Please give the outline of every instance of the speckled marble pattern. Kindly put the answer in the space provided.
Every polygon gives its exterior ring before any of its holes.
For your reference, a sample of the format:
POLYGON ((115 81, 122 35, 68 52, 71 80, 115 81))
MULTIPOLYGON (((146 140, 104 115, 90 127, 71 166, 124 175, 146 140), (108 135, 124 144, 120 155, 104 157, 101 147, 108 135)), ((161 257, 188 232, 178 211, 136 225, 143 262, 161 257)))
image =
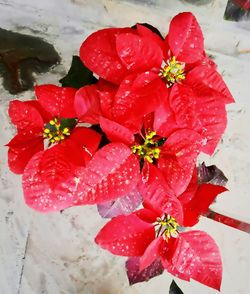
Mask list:
MULTIPOLYGON (((250 80, 249 75, 250 55, 240 51, 250 50, 250 22, 235 23, 224 21, 222 17, 227 1, 215 0, 207 5, 198 7, 176 0, 141 1, 95 0, 45 0, 41 1, 27 0, 0 0, 0 27, 20 32, 40 36, 53 43, 62 57, 62 63, 47 74, 37 76, 37 83, 56 83, 70 65, 72 55, 76 54, 81 43, 86 36, 97 29, 109 26, 129 26, 137 22, 148 22, 158 27, 164 34, 167 30, 169 19, 179 11, 193 11, 200 22, 206 39, 206 50, 213 55, 228 85, 236 99, 237 103, 228 107, 228 128, 214 156, 210 159, 203 156, 199 160, 207 159, 207 163, 213 163, 219 166, 229 178, 228 188, 231 190, 220 197, 214 207, 216 211, 250 222, 250 182, 249 178, 250 162, 250 80)), ((24 203, 22 197, 21 178, 9 172, 6 164, 7 148, 3 146, 15 134, 15 129, 10 125, 7 113, 8 102, 12 99, 26 100, 32 98, 33 92, 26 92, 16 97, 10 95, 0 87, 0 109, 1 125, 0 148, 0 192, 0 224, 1 228, 0 241, 0 294, 136 294, 167 293, 172 277, 166 273, 146 283, 129 287, 123 264, 125 259, 113 256, 97 247, 93 242, 93 238, 104 222, 97 214, 95 207, 77 207, 68 209, 63 212, 44 215, 31 211, 24 203)), ((250 287, 250 236, 246 234, 202 218, 197 228, 207 231, 213 236, 221 249, 224 266, 224 272, 221 294, 248 294, 250 287)), ((185 294, 213 294, 215 291, 195 282, 188 283, 175 279, 185 294)))

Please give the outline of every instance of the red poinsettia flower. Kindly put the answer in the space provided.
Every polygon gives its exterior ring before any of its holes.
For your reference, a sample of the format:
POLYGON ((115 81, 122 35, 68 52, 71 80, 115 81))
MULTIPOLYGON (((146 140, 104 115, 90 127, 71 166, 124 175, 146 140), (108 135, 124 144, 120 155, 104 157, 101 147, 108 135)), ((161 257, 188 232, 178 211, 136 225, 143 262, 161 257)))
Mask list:
MULTIPOLYGON (((108 104, 112 101, 114 95, 109 91, 105 92, 105 99, 102 101, 103 92, 98 90, 94 85, 81 88, 76 95, 76 109, 81 120, 93 123, 99 123, 102 130, 111 143, 100 149, 85 168, 75 169, 70 179, 63 184, 73 193, 74 205, 91 204, 97 204, 115 200, 122 197, 126 197, 132 195, 140 178, 140 167, 146 162, 157 165, 163 172, 174 194, 179 195, 185 190, 191 179, 193 170, 197 156, 200 152, 202 137, 194 131, 187 129, 178 130, 172 133, 168 138, 164 138, 157 135, 156 131, 152 131, 153 121, 150 114, 143 119, 143 129, 137 127, 137 131, 123 125, 113 120, 112 109, 108 104), (107 104, 102 102, 107 101, 107 104)), ((141 118, 138 126, 142 126, 142 120, 141 118)))
MULTIPOLYGON (((143 102, 138 109, 144 115, 138 120, 138 111, 125 111, 128 115, 119 119, 114 115, 114 110, 116 106, 117 96, 123 89, 122 84, 118 89, 116 86, 108 85, 102 82, 100 87, 98 84, 81 88, 76 94, 75 104, 78 117, 82 120, 91 123, 99 124, 106 137, 112 142, 119 142, 127 145, 136 156, 142 167, 144 161, 152 163, 156 165, 163 171, 166 178, 176 195, 180 195, 185 190, 191 179, 194 166, 197 157, 203 147, 204 141, 204 137, 190 127, 191 124, 183 123, 181 125, 181 120, 185 115, 178 109, 175 116, 172 110, 161 107, 164 113, 160 113, 161 110, 156 110, 155 114, 149 113, 150 109, 149 104, 143 102), (170 117, 174 117, 180 121, 179 125, 170 117), (168 117, 168 125, 166 126, 165 121, 168 117)), ((130 100, 126 98, 122 109, 125 109, 130 100)), ((192 115, 193 113, 187 109, 187 114, 192 115)), ((152 101, 155 97, 156 96, 152 96, 152 101)))
MULTIPOLYGON (((136 29, 105 29, 94 33, 81 45, 80 56, 85 65, 105 80, 120 85, 114 99, 109 99, 109 107, 115 121, 121 123, 125 119, 130 120, 154 111, 159 107, 158 115, 163 128, 169 124, 169 113, 166 109, 166 103, 175 118, 181 111, 181 117, 175 122, 176 128, 183 127, 183 125, 200 133, 204 140, 202 151, 209 154, 213 153, 225 129, 227 121, 225 107, 225 103, 230 103, 234 101, 232 96, 220 75, 216 70, 216 66, 204 53, 203 35, 196 19, 191 13, 180 13, 171 20, 168 36, 164 40, 143 25, 137 25, 136 29), (162 114, 162 106, 166 113, 162 114)), ((103 94, 102 100, 106 102, 107 97, 103 94)), ((167 126, 170 133, 172 128, 167 126)), ((80 94, 85 95, 84 90, 80 94)), ((112 86, 114 91, 116 86, 112 86)), ((160 126, 158 121, 158 129, 160 126)), ((110 90, 108 96, 110 97, 110 90)))
POLYGON ((16 100, 10 102, 9 113, 12 122, 17 128, 17 135, 6 145, 10 148, 8 156, 10 169, 16 173, 23 173, 25 167, 32 156, 43 149, 46 144, 50 146, 58 144, 67 145, 67 147, 76 149, 78 145, 82 160, 90 158, 89 150, 82 148, 83 144, 81 141, 85 136, 85 143, 89 145, 93 144, 94 151, 97 147, 101 137, 95 132, 89 129, 76 127, 77 121, 76 114, 74 108, 74 98, 76 90, 72 88, 65 88, 52 85, 42 85, 35 88, 37 100, 27 101, 23 102, 16 100), (86 139, 87 136, 92 136, 88 143, 86 139))
POLYGON ((57 210, 64 208, 69 205, 68 201, 58 201, 59 198, 65 199, 60 193, 53 193, 54 189, 69 175, 76 166, 84 166, 90 161, 100 142, 101 135, 94 131, 88 128, 76 126, 77 122, 76 114, 74 108, 74 98, 76 90, 72 88, 64 88, 53 85, 36 86, 36 94, 37 100, 23 102, 15 100, 10 103, 9 112, 10 118, 17 128, 17 135, 8 143, 9 149, 8 157, 10 169, 16 173, 24 173, 24 181, 23 186, 25 199, 28 205, 35 209, 42 211, 57 210), (42 195, 46 190, 46 185, 50 191, 51 197, 43 198, 42 195), (56 205, 57 201, 60 205, 56 205))
POLYGON ((158 76, 158 83, 162 82, 169 87, 176 83, 185 83, 199 91, 200 88, 210 90, 210 94, 227 103, 234 102, 233 98, 219 74, 217 73, 215 64, 205 55, 203 37, 201 29, 195 17, 190 12, 185 12, 177 15, 171 21, 168 34, 164 40, 159 36, 144 26, 138 24, 135 29, 123 28, 125 29, 104 29, 96 32, 91 35, 85 40, 80 49, 80 56, 84 64, 90 69, 102 78, 116 84, 120 84, 127 75, 137 73, 147 73, 158 76))
MULTIPOLYGON (((97 244, 114 254, 119 255, 132 257, 139 256, 140 268, 140 272, 151 266, 156 260, 160 260, 161 264, 167 271, 176 276, 187 281, 193 279, 218 290, 220 289, 222 274, 222 265, 219 250, 213 239, 207 233, 200 231, 183 231, 183 220, 186 212, 179 200, 168 191, 168 186, 160 172, 152 165, 148 165, 145 175, 144 182, 141 186, 141 191, 144 196, 144 208, 129 215, 122 215, 114 218, 104 226, 95 239, 97 244)), ((203 200, 210 202, 208 194, 199 195, 199 201, 203 200)), ((204 207, 202 207, 199 212, 203 211, 204 207)))

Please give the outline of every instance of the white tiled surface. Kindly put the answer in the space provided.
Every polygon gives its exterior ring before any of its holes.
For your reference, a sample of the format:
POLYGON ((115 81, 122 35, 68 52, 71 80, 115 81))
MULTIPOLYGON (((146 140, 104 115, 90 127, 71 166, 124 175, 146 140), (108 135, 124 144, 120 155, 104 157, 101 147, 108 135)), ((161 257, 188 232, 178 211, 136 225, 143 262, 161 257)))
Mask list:
MULTIPOLYGON (((229 107, 229 125, 223 140, 214 156, 206 162, 219 165, 229 178, 229 192, 225 193, 214 206, 215 210, 250 222, 250 171, 250 80, 249 76, 250 60, 249 54, 240 54, 239 50, 250 50, 250 22, 232 23, 224 21, 222 17, 227 0, 215 0, 209 5, 196 7, 177 0, 140 1, 96 0, 0 0, 0 27, 25 33, 38 35, 53 43, 62 56, 62 64, 43 76, 37 76, 38 83, 56 83, 70 65, 71 55, 76 54, 83 39, 94 30, 108 26, 130 26, 137 22, 148 22, 158 27, 163 33, 167 32, 169 19, 180 11, 193 11, 200 22, 205 35, 207 51, 214 55, 221 71, 237 102, 229 107)), ((123 265, 124 258, 115 257, 100 249, 94 244, 93 239, 104 222, 97 214, 95 207, 77 207, 66 210, 62 213, 42 215, 32 211, 24 205, 22 198, 21 179, 9 172, 6 163, 6 147, 3 147, 13 135, 15 130, 9 123, 7 112, 8 101, 15 98, 0 87, 0 115, 1 119, 0 156, 1 195, 0 200, 0 294, 136 294, 167 293, 172 277, 166 273, 146 283, 129 287, 123 265)), ((221 249, 224 266, 224 272, 221 294, 250 294, 250 236, 203 218, 197 227, 206 231, 213 236, 221 249)), ((215 291, 195 282, 188 283, 175 279, 185 294, 213 294, 215 291)), ((17 96, 18 99, 30 99, 33 93, 27 92, 17 96)))

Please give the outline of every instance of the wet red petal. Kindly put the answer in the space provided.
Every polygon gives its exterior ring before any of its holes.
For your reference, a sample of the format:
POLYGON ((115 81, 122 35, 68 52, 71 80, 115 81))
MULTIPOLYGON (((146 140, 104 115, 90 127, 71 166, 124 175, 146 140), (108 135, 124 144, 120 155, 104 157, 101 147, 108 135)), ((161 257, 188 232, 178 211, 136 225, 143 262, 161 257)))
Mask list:
POLYGON ((166 213, 177 219, 179 224, 182 224, 183 216, 182 207, 179 201, 174 195, 172 191, 169 187, 162 174, 160 170, 153 165, 148 163, 147 172, 144 165, 143 171, 144 179, 141 185, 139 185, 139 190, 143 197, 144 201, 143 205, 147 208, 153 209, 154 211, 158 212, 158 216, 162 216, 165 212, 166 213), (147 173, 147 175, 144 174, 147 173))
MULTIPOLYGON (((58 185, 53 189, 50 184, 53 184, 51 179, 47 178, 41 174, 41 164, 44 163, 44 153, 49 151, 47 150, 38 153, 34 155, 27 165, 24 171, 23 178, 23 186, 24 196, 26 204, 35 210, 42 212, 58 211, 72 206, 73 200, 73 196, 69 188, 64 183, 66 179, 66 175, 70 174, 69 169, 70 164, 67 158, 59 157, 62 161, 60 165, 62 169, 59 176, 62 181, 62 183, 58 185)), ((56 177, 53 173, 53 166, 52 171, 48 170, 46 175, 56 177)), ((60 145, 58 145, 60 149, 60 145)))
POLYGON ((101 135, 93 130, 89 128, 81 127, 76 127, 72 132, 68 139, 65 140, 60 143, 63 145, 65 145, 65 149, 67 154, 67 156, 74 164, 79 165, 84 165, 84 166, 90 161, 97 149, 100 143, 101 139, 101 135))
POLYGON ((103 131, 106 135, 108 139, 112 142, 120 142, 130 146, 133 144, 134 140, 134 134, 127 128, 115 122, 102 117, 100 119, 100 125, 103 131))
POLYGON ((200 135, 194 131, 190 130, 183 129, 175 132, 168 138, 166 142, 162 148, 160 158, 158 164, 159 168, 163 173, 168 184, 175 193, 176 196, 178 196, 184 192, 188 185, 190 181, 192 176, 193 170, 197 157, 200 152, 202 139, 200 135))
POLYGON ((191 180, 187 188, 182 194, 178 196, 179 201, 184 205, 192 200, 195 195, 196 192, 198 188, 198 182, 197 167, 195 166, 193 170, 193 172, 191 180))
POLYGON ((100 105, 103 116, 112 120, 113 118, 112 109, 116 93, 118 89, 118 87, 117 86, 110 83, 106 83, 102 80, 99 80, 98 86, 99 90, 100 101, 100 105))
POLYGON ((190 232, 179 233, 178 244, 172 257, 171 262, 176 270, 176 276, 178 276, 178 272, 203 284, 213 288, 217 290, 220 290, 221 281, 222 277, 222 263, 218 247, 213 239, 209 235, 204 232, 200 231, 190 231, 190 232))
POLYGON ((119 216, 114 218, 103 227, 96 237, 95 241, 98 245, 114 254, 124 256, 139 256, 143 254, 147 247, 155 237, 155 231, 153 225, 143 221, 134 214, 131 214, 127 216, 119 216))
POLYGON ((175 268, 175 266, 166 260, 162 260, 164 259, 161 260, 162 264, 167 271, 171 274, 179 278, 180 279, 184 280, 189 282, 190 280, 190 278, 188 274, 180 272, 175 268))
POLYGON ((39 171, 41 180, 42 180, 48 184, 51 188, 51 189, 55 189, 56 186, 64 181, 64 179, 70 176, 72 172, 72 168, 73 168, 71 163, 68 159, 67 154, 64 147, 60 144, 57 144, 43 152, 39 166, 39 171))
POLYGON ((166 117, 164 122, 164 118, 159 131, 160 135, 163 131, 164 126, 169 129, 168 125, 173 128, 188 128, 196 131, 203 137, 202 146, 203 144, 202 151, 211 155, 214 151, 226 127, 227 121, 225 106, 223 102, 218 100, 214 96, 210 96, 208 91, 204 91, 198 95, 198 94, 194 92, 190 86, 176 84, 172 87, 169 100, 170 106, 175 118, 176 125, 172 124, 171 123, 172 116, 166 117))
POLYGON ((44 122, 40 114, 37 109, 30 105, 26 102, 22 102, 17 100, 14 100, 10 102, 9 107, 9 115, 13 124, 15 124, 18 130, 33 129, 38 130, 43 128, 44 122))
POLYGON ((38 101, 39 100, 28 100, 30 101, 25 101, 26 104, 35 108, 40 114, 43 119, 44 122, 46 122, 53 118, 50 113, 47 112, 41 105, 38 101))
POLYGON ((135 214, 142 220, 149 223, 154 223, 159 216, 157 212, 151 209, 143 208, 142 209, 135 211, 134 214, 135 214))
POLYGON ((72 140, 76 142, 79 146, 81 148, 88 149, 85 151, 91 154, 92 158, 97 149, 100 143, 101 139, 101 135, 95 131, 89 128, 81 127, 76 127, 72 132, 69 138, 72 142, 72 140))
POLYGON ((153 112, 164 99, 167 99, 168 95, 168 91, 165 85, 157 75, 151 72, 146 72, 137 76, 133 75, 128 76, 121 84, 117 92, 113 106, 113 112, 114 118, 120 122, 125 120, 134 119, 142 117, 147 114, 153 112))
POLYGON ((203 141, 202 151, 210 155, 214 153, 215 149, 220 141, 223 134, 226 128, 227 124, 227 114, 226 109, 224 103, 218 100, 214 97, 206 96, 205 95, 197 97, 196 108, 197 120, 200 124, 199 128, 198 123, 194 129, 204 138, 203 141))
POLYGON ((161 237, 153 240, 146 249, 143 255, 141 256, 140 261, 140 268, 141 272, 143 270, 152 264, 159 256, 159 247, 162 241, 162 237, 161 237))
POLYGON ((173 52, 173 55, 177 57, 177 60, 186 62, 187 63, 193 63, 203 58, 204 44, 204 40, 201 29, 196 19, 192 13, 188 12, 184 12, 175 16, 171 21, 168 36, 168 42, 172 52, 173 52))
POLYGON ((98 87, 100 99, 100 105, 103 117, 104 117, 113 121, 117 121, 123 126, 127 128, 134 133, 138 132, 141 130, 142 124, 142 118, 138 117, 133 112, 134 110, 126 115, 128 116, 123 116, 119 121, 119 114, 118 117, 118 121, 117 118, 117 114, 115 117, 113 114, 114 105, 115 101, 115 97, 118 90, 117 86, 107 82, 102 81, 104 80, 99 80, 98 87))
POLYGON ((17 174, 22 174, 24 171, 24 169, 29 161, 33 155, 43 150, 44 146, 42 137, 38 136, 27 137, 25 133, 19 133, 9 142, 8 147, 9 145, 8 156, 8 164, 11 171, 17 174))
POLYGON ((203 214, 206 213, 209 207, 213 202, 218 195, 219 194, 224 192, 228 190, 225 187, 216 185, 208 184, 203 184, 198 187, 198 189, 194 194, 192 198, 189 202, 183 203, 184 215, 184 226, 189 226, 187 227, 194 226, 199 221, 199 217, 203 214))
POLYGON ((74 104, 75 109, 77 116, 78 117, 80 121, 92 124, 96 124, 99 123, 99 117, 101 113, 100 104, 100 100, 96 85, 89 85, 91 86, 86 86, 81 88, 76 92, 74 104))
POLYGON ((76 89, 67 87, 60 87, 55 85, 49 84, 48 85, 44 85, 36 86, 35 89, 36 96, 39 102, 45 110, 55 117, 72 118, 76 117, 75 109, 74 108, 74 96, 75 98, 76 89))
POLYGON ((69 181, 65 183, 75 194, 77 198, 75 205, 90 204, 95 204, 115 199, 124 196, 132 190, 136 185, 139 179, 139 164, 137 158, 131 153, 131 149, 121 143, 111 143, 97 151, 91 161, 87 164, 86 168, 80 168, 75 171, 69 181))
POLYGON ((153 32, 145 26, 137 23, 136 28, 138 35, 144 38, 146 38, 151 42, 153 42, 157 44, 162 50, 163 53, 165 49, 165 47, 164 40, 158 35, 157 34, 153 32))
POLYGON ((93 33, 85 40, 81 46, 80 51, 80 57, 84 64, 92 71, 102 78, 106 80, 114 83, 119 84, 122 80, 128 73, 126 68, 123 64, 118 55, 116 49, 116 39, 118 35, 125 32, 129 32, 134 30, 127 28, 123 29, 111 28, 103 29, 93 33))
POLYGON ((234 99, 228 88, 220 75, 213 66, 207 65, 199 65, 201 66, 197 66, 188 73, 184 82, 192 87, 197 93, 199 95, 205 91, 211 96, 213 96, 220 101, 224 103, 233 103, 234 99))
POLYGON ((162 63, 163 59, 163 53, 161 48, 158 44, 154 42, 149 38, 144 38, 134 34, 130 33, 125 33, 118 36, 116 40, 116 44, 117 52, 121 60, 128 70, 135 72, 142 72, 153 69, 159 69, 162 63))
POLYGON ((170 108, 169 101, 167 98, 164 102, 157 107, 155 113, 154 128, 153 128, 157 133, 159 135, 163 137, 167 137, 172 133, 180 128, 177 124, 175 115, 174 111, 170 108))
POLYGON ((196 96, 192 90, 191 87, 179 84, 175 84, 171 89, 169 100, 170 107, 175 114, 175 120, 179 127, 184 128, 194 129, 194 131, 197 127, 196 125, 197 123, 199 128, 199 122, 197 122, 196 105, 196 96))

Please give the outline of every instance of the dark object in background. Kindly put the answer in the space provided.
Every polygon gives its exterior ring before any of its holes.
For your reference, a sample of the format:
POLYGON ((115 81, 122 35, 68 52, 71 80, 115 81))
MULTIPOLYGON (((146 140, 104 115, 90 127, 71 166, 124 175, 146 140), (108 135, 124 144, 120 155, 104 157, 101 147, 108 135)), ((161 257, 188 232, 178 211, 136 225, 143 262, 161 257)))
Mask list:
POLYGON ((51 66, 60 62, 60 57, 53 46, 42 39, 37 37, 31 36, 10 31, 0 28, 0 73, 3 78, 3 87, 12 94, 15 94, 32 88, 34 81, 33 72, 40 73, 47 72, 51 66))
POLYGON ((170 294, 184 294, 180 288, 178 286, 174 280, 173 280, 170 286, 169 293, 170 294))
POLYGON ((198 5, 204 5, 212 2, 214 0, 183 0, 181 1, 187 2, 191 4, 198 5))
POLYGON ((71 66, 66 76, 59 80, 59 81, 63 87, 71 87, 79 89, 80 88, 86 85, 96 84, 97 80, 93 75, 93 71, 92 73, 82 62, 78 56, 73 56, 71 66))
POLYGON ((228 0, 228 1, 224 15, 224 19, 227 20, 234 21, 238 21, 242 19, 245 19, 250 18, 250 0, 228 0))

